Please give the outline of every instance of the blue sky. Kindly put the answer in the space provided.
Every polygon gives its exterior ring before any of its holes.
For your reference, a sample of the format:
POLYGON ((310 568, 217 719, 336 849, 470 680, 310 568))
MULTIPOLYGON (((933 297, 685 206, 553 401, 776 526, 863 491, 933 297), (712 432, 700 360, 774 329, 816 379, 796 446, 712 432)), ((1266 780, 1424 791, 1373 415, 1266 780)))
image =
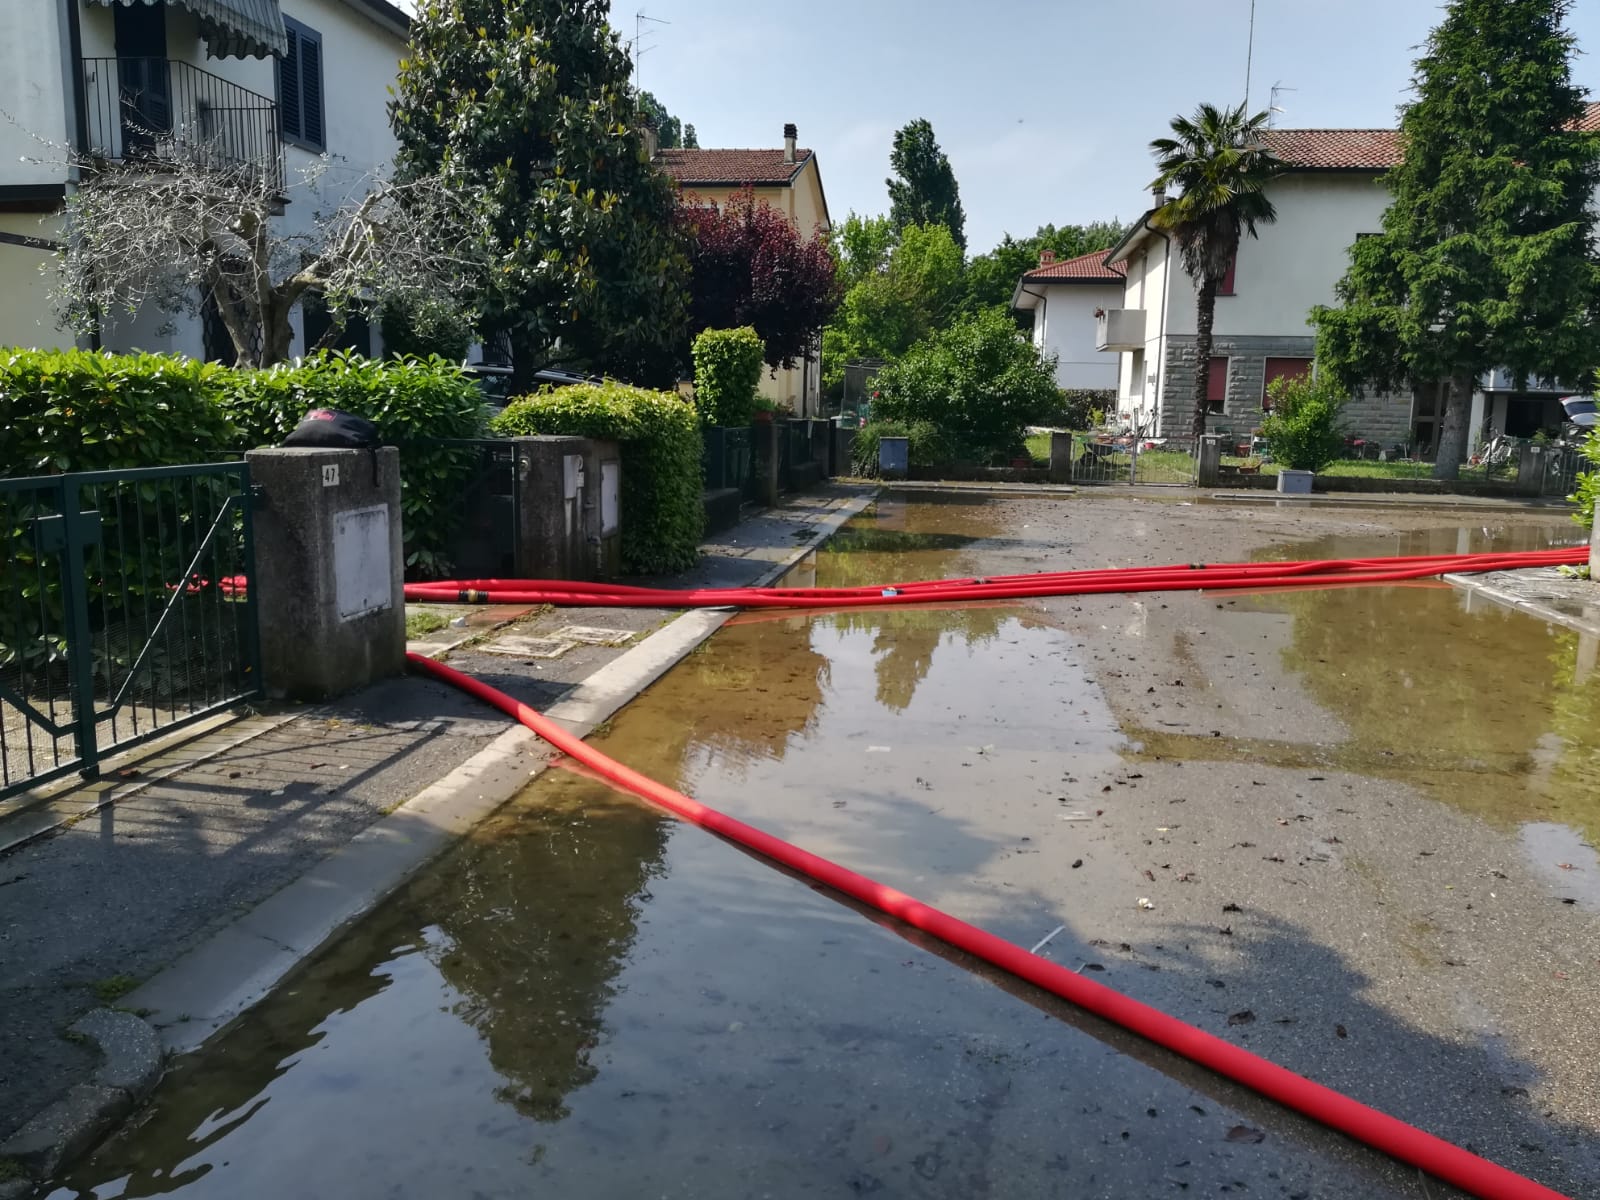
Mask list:
MULTIPOLYGON (((957 173, 973 253, 990 248, 1004 232, 1029 235, 1039 224, 1137 217, 1153 172, 1147 146, 1174 114, 1206 101, 1232 103, 1243 98, 1250 0, 666 0, 613 0, 613 24, 632 39, 638 10, 671 23, 646 25, 641 81, 677 116, 695 124, 703 147, 778 146, 785 121, 798 124, 801 144, 817 151, 831 214, 888 211, 884 180, 893 131, 911 118, 929 118, 957 173)), ((1409 80, 1414 52, 1440 14, 1433 0, 1257 0, 1251 103, 1265 108, 1271 84, 1280 83, 1281 126, 1392 126, 1409 80)), ((1569 24, 1579 38, 1578 81, 1600 86, 1600 66, 1580 52, 1600 46, 1600 0, 1579 0, 1569 24)))

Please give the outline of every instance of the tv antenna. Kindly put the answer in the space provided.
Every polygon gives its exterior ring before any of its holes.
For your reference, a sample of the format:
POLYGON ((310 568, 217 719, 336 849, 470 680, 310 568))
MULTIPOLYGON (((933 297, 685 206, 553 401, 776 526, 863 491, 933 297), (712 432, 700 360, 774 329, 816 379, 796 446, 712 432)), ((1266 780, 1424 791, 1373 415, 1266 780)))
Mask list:
POLYGON ((636 32, 631 44, 635 88, 642 91, 640 80, 640 58, 651 48, 642 44, 643 38, 647 32, 645 22, 661 25, 670 25, 670 21, 653 17, 641 10, 635 13, 636 32))
POLYGON ((1270 89, 1268 120, 1269 127, 1275 127, 1277 115, 1283 113, 1284 109, 1278 104, 1278 99, 1281 92, 1297 92, 1298 88, 1288 87, 1276 81, 1270 89))
POLYGON ((1247 57, 1244 102, 1244 106, 1248 114, 1251 88, 1251 79, 1253 63, 1253 44, 1255 21, 1256 0, 1251 0, 1247 42, 1247 57))

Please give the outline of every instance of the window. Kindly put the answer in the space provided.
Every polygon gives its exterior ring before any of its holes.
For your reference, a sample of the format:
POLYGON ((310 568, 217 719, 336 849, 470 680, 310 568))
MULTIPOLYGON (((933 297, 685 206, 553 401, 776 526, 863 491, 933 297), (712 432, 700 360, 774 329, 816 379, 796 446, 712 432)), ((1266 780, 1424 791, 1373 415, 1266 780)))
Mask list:
POLYGON ((286 15, 283 19, 288 41, 287 50, 277 61, 277 83, 281 136, 287 141, 319 152, 326 149, 321 35, 286 15))
POLYGON ((1270 410, 1271 404, 1270 394, 1273 383, 1279 379, 1299 379, 1310 375, 1312 359, 1299 357, 1269 357, 1265 359, 1262 404, 1263 410, 1270 410))
POLYGON ((1210 360, 1207 395, 1207 411, 1218 415, 1224 412, 1227 393, 1228 377, 1230 359, 1225 356, 1214 356, 1210 360))
POLYGON ((1223 276, 1218 285, 1217 296, 1231 296, 1235 294, 1235 279, 1236 255, 1230 260, 1223 276))

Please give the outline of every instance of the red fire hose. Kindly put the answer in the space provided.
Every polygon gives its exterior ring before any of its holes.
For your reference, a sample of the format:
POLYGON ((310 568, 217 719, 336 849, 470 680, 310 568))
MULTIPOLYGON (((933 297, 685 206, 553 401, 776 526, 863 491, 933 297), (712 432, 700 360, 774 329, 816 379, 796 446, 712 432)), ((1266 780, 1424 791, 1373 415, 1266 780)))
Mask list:
MULTIPOLYGON (((1559 1193, 1054 963, 907 895, 720 812, 620 764, 513 697, 434 660, 409 653, 412 666, 497 707, 609 783, 947 943, 1360 1142, 1486 1200, 1567 1200, 1559 1193)), ((1066 572, 987 579, 930 581, 879 588, 813 589, 710 589, 679 591, 562 582, 473 580, 407 586, 408 600, 668 607, 724 606, 800 608, 988 600, 1100 592, 1398 582, 1454 572, 1476 572, 1587 561, 1587 547, 1520 554, 1496 554, 1066 572)))
POLYGON ((1244 589, 1289 584, 1312 586, 1330 583, 1389 584, 1441 575, 1587 563, 1588 547, 1571 547, 1545 551, 1212 565, 1184 564, 1151 568, 1118 568, 913 582, 867 587, 825 588, 727 588, 673 589, 568 581, 474 579, 406 584, 405 598, 415 602, 542 604, 578 607, 633 607, 666 608, 728 607, 797 609, 889 606, 920 603, 1034 598, 1063 595, 1180 590, 1244 589))

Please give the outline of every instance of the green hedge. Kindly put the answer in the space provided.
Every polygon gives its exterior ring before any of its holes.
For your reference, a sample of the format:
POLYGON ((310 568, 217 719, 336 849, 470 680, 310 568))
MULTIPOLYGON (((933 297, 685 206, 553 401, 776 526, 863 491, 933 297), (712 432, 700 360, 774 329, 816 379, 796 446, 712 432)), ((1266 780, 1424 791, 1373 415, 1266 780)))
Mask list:
POLYGON ((492 421, 494 431, 503 436, 560 435, 581 436, 618 442, 622 457, 622 556, 624 569, 633 574, 658 574, 686 570, 696 562, 704 521, 701 468, 702 440, 697 410, 676 395, 611 383, 565 387, 516 400, 492 421))
POLYGON ((228 368, 176 357, 151 354, 118 355, 72 349, 59 351, 0 350, 0 430, 5 430, 0 475, 21 476, 178 464, 216 456, 237 446, 240 433, 216 398, 228 368))
POLYGON ((695 403, 706 424, 714 426, 747 427, 753 418, 765 352, 763 341, 751 326, 725 330, 707 329, 695 337, 692 350, 695 386, 695 403))
POLYGON ((282 364, 261 371, 224 371, 218 383, 219 403, 240 432, 244 446, 279 445, 310 408, 338 408, 373 421, 384 443, 401 449, 402 512, 408 573, 414 576, 439 576, 451 570, 448 548, 461 518, 460 495, 477 466, 478 454, 473 448, 441 445, 441 439, 469 439, 486 435, 488 415, 478 385, 455 363, 439 357, 373 361, 345 351, 309 357, 299 365, 282 364))
POLYGON ((1596 516, 1596 504, 1600 497, 1600 430, 1587 436, 1582 448, 1583 455, 1592 469, 1578 475, 1575 492, 1567 498, 1579 506, 1579 510, 1573 518, 1586 528, 1593 528, 1596 516))

